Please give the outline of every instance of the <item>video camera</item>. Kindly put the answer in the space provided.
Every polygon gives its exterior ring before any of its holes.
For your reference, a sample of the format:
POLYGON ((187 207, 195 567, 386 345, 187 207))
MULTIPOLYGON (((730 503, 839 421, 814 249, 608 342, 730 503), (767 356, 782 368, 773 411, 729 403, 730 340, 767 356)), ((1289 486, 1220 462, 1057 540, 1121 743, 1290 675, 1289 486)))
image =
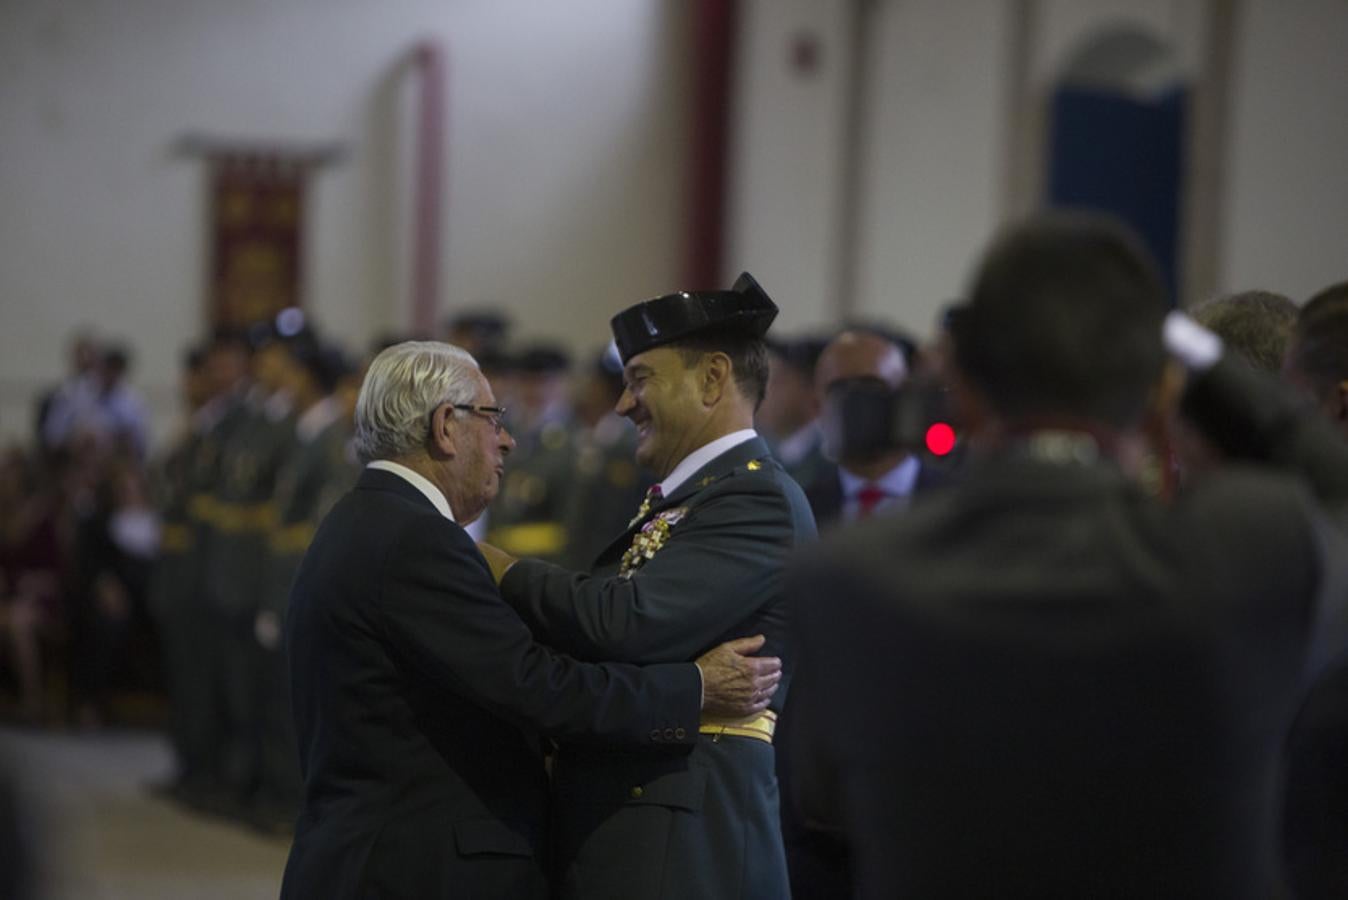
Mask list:
POLYGON ((839 459, 868 460, 896 451, 917 452, 945 458, 957 448, 959 433, 952 419, 948 390, 932 379, 914 376, 895 389, 880 379, 870 378, 845 379, 829 387, 830 411, 823 418, 826 443, 839 459))

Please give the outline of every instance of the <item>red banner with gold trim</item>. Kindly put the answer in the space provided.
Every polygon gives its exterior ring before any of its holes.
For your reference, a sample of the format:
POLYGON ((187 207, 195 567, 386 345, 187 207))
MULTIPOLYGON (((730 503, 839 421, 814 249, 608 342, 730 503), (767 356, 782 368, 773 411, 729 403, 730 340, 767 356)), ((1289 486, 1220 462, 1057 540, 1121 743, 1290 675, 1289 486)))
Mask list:
POLYGON ((273 319, 280 310, 301 304, 304 206, 308 162, 278 154, 220 154, 211 156, 212 262, 210 272, 210 317, 215 325, 241 327, 273 319))

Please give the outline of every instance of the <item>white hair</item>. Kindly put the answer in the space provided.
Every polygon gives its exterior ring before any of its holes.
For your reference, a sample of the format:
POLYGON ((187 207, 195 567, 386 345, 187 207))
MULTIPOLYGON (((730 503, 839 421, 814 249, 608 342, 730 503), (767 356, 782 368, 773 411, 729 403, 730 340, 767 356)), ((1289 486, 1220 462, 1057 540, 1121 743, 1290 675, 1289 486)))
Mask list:
POLYGON ((429 341, 409 341, 386 348, 371 363, 360 390, 355 411, 355 449, 362 464, 377 459, 395 459, 407 456, 423 446, 429 434, 431 413, 442 403, 473 404, 476 398, 479 367, 469 352, 451 344, 429 341))

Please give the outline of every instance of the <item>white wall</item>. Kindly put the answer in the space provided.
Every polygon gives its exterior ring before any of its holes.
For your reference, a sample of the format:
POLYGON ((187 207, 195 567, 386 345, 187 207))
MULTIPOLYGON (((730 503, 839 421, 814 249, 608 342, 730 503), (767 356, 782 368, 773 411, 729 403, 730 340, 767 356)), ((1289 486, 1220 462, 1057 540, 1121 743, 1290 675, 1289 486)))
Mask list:
POLYGON ((1285 293, 1300 303, 1330 283, 1348 279, 1348 49, 1348 4, 1338 0, 1246 0, 1237 33, 1223 251, 1220 258, 1224 290, 1263 288, 1285 293))
POLYGON ((1007 4, 999 0, 969 0, 958 4, 937 0, 881 3, 873 41, 875 81, 871 97, 869 142, 864 146, 857 310, 861 315, 891 321, 918 335, 930 335, 940 310, 962 293, 970 261, 986 241, 999 218, 1002 190, 1000 179, 1007 140, 1004 117, 1008 40, 1007 4))
MULTIPOLYGON (((316 176, 308 251, 308 304, 323 324, 353 344, 405 320, 407 125, 400 111, 402 63, 416 40, 443 40, 450 58, 443 308, 495 303, 514 313, 525 336, 556 335, 582 351, 605 336, 607 316, 625 303, 680 284, 684 233, 690 6, 670 0, 388 0, 5 0, 0 5, 0 439, 26 431, 34 392, 62 374, 64 337, 82 323, 131 340, 141 354, 136 379, 155 400, 160 434, 173 420, 177 355, 204 325, 205 217, 202 166, 170 156, 170 142, 187 130, 260 138, 345 141, 348 161, 316 176)), ((874 0, 874 19, 863 43, 873 56, 861 162, 853 306, 925 335, 940 304, 960 292, 975 254, 1009 209, 1013 115, 1008 84, 1018 4, 1011 0, 874 0)), ((1348 273, 1348 56, 1348 5, 1340 0, 1239 0, 1217 255, 1218 290, 1266 286, 1301 298, 1348 273)), ((843 143, 855 0, 741 0, 725 276, 750 268, 779 300, 783 331, 826 323, 838 317, 843 143), (790 64, 792 42, 806 32, 819 42, 817 69, 803 75, 790 64)), ((1196 64, 1205 35, 1206 0, 1035 0, 1026 68, 1030 89, 1042 92, 1081 39, 1114 21, 1140 22, 1173 41, 1184 65, 1196 64)))
MULTIPOLYGON (((1014 13, 1033 11, 1024 62, 1031 103, 1045 104, 1055 77, 1092 33, 1121 24, 1144 26, 1173 47, 1179 71, 1198 76, 1216 4, 1201 0, 977 0, 875 0, 875 26, 867 36, 873 79, 865 123, 854 308, 929 335, 939 305, 960 293, 977 252, 1010 210, 1014 127, 1048 123, 1011 113, 1014 13)), ((1218 160, 1194 159, 1195 166, 1218 165, 1219 233, 1214 236, 1217 291, 1269 286, 1302 300, 1320 286, 1348 277, 1348 166, 1342 162, 1348 135, 1348 6, 1341 0, 1238 0, 1228 133, 1217 145, 1218 160)), ((785 282, 793 293, 783 305, 782 329, 797 330, 840 317, 836 270, 841 148, 839 130, 846 100, 851 3, 841 0, 745 0, 751 27, 741 59, 736 171, 741 175, 732 195, 732 266, 744 261, 761 268, 765 283, 785 282), (823 69, 810 81, 793 76, 785 62, 790 39, 802 27, 816 30, 825 48, 823 69)))
POLYGON ((352 150, 346 162, 315 177, 307 250, 307 304, 322 325, 354 345, 406 321, 404 221, 398 197, 408 136, 399 129, 397 80, 408 50, 423 37, 443 41, 450 61, 443 308, 494 303, 513 313, 524 336, 554 335, 586 351, 606 337, 607 317, 623 304, 676 285, 682 253, 687 29, 677 6, 655 0, 477 0, 473 2, 320 0, 9 0, 0 6, 0 437, 25 434, 33 392, 62 375, 64 337, 81 323, 131 341, 139 354, 135 379, 155 403, 160 434, 173 422, 177 356, 204 327, 205 198, 201 164, 171 157, 169 144, 185 130, 259 139, 341 141, 352 150))
POLYGON ((776 328, 789 330, 830 322, 835 301, 831 298, 839 225, 838 191, 842 170, 842 131, 846 98, 852 0, 741 0, 732 118, 724 273, 727 279, 745 269, 755 274, 782 310, 776 328), (819 50, 814 71, 800 72, 792 64, 792 44, 799 39, 812 39, 819 50))

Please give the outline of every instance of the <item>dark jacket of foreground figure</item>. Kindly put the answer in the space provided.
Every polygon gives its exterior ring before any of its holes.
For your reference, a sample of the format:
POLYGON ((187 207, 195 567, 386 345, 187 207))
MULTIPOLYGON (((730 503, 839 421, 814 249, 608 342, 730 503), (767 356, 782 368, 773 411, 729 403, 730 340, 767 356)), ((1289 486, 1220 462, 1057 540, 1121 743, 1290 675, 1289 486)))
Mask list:
POLYGON ((1059 464, 1011 453, 972 466, 961 483, 898 516, 839 533, 792 572, 792 591, 802 648, 792 701, 801 742, 795 746, 799 795, 806 812, 822 822, 839 822, 849 839, 856 887, 861 898, 1092 897, 1269 898, 1276 882, 1280 745, 1308 679, 1344 636, 1348 549, 1342 516, 1348 493, 1348 448, 1320 421, 1300 415, 1272 386, 1224 361, 1192 385, 1187 404, 1194 420, 1229 453, 1261 460, 1262 466, 1232 464, 1210 475, 1170 506, 1146 496, 1111 463, 1059 464))
POLYGON ((285 900, 351 898, 546 898, 547 786, 535 732, 672 750, 665 733, 696 733, 701 680, 692 665, 648 667, 584 666, 535 645, 522 621, 500 599, 485 562, 462 528, 443 517, 417 489, 393 473, 368 469, 323 522, 298 572, 285 631, 306 795, 281 893, 285 900))

